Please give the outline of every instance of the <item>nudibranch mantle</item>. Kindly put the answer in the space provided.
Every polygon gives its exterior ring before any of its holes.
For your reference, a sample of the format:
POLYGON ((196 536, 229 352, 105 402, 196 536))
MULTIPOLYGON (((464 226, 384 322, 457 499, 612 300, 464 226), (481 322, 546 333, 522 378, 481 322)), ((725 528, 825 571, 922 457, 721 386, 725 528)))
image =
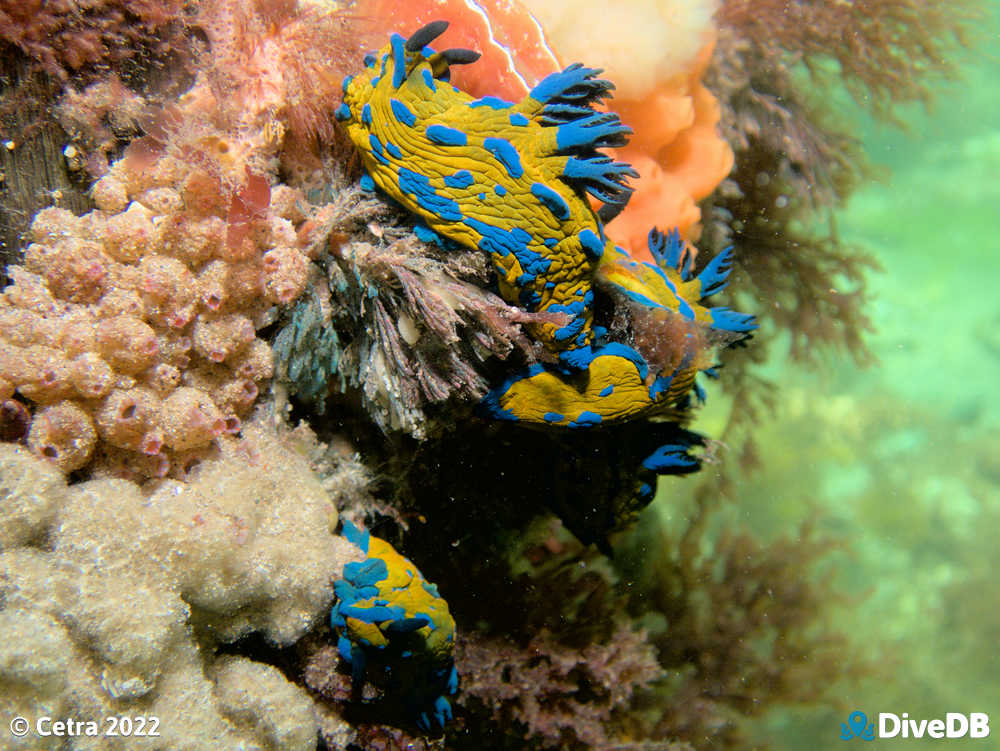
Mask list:
MULTIPOLYGON (((528 325, 529 333, 554 355, 555 365, 534 365, 487 394, 484 409, 495 418, 579 429, 654 414, 674 415, 685 407, 698 370, 712 371, 712 347, 743 338, 756 327, 752 316, 700 304, 725 286, 733 256, 726 250, 693 278, 690 259, 677 235, 650 231, 650 246, 657 264, 636 261, 606 237, 601 216, 613 216, 631 195, 626 179, 637 175, 629 165, 613 161, 598 149, 622 145, 631 131, 614 113, 593 110, 593 105, 609 97, 614 85, 597 77, 601 71, 575 64, 542 80, 520 103, 492 97, 474 98, 448 83, 449 64, 473 62, 478 55, 465 49, 435 52, 427 45, 445 30, 447 23, 435 21, 406 39, 397 33, 380 52, 366 56, 364 70, 344 80, 344 100, 336 114, 359 152, 366 171, 362 185, 376 187, 419 217, 418 234, 489 252, 505 300, 533 312, 561 315, 528 325), (673 330, 676 345, 666 358, 643 356, 661 349, 607 341, 607 332, 594 324, 595 287, 608 291, 621 305, 673 330), (587 193, 605 204, 599 212, 592 211, 587 193)), ((667 451, 656 471, 690 471, 693 460, 685 452, 667 451)))
POLYGON ((331 612, 331 624, 338 637, 338 651, 351 666, 355 694, 359 694, 369 676, 392 693, 405 699, 421 728, 441 727, 452 717, 451 708, 446 696, 457 692, 458 678, 452 654, 455 640, 455 623, 447 604, 434 585, 426 581, 413 563, 401 555, 387 542, 345 520, 342 534, 364 554, 364 560, 345 564, 341 578, 334 581, 334 591, 337 599, 331 612))

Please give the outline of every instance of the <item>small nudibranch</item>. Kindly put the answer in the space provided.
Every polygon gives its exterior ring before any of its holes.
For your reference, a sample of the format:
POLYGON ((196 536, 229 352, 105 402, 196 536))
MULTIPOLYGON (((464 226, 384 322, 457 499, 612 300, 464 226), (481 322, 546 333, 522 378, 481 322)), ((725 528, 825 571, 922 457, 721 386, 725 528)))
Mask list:
MULTIPOLYGON (((478 55, 466 49, 435 52, 427 45, 444 31, 448 23, 435 21, 406 38, 394 33, 382 51, 366 56, 362 73, 344 80, 344 102, 336 112, 366 167, 362 185, 379 189, 419 217, 418 237, 449 241, 490 253, 501 296, 531 312, 561 315, 561 322, 530 323, 527 330, 556 357, 556 365, 534 365, 487 394, 483 408, 495 418, 575 428, 657 414, 676 415, 685 407, 698 370, 712 371, 714 346, 743 338, 756 327, 752 316, 702 305, 703 300, 724 287, 733 256, 727 251, 714 258, 696 278, 691 275, 691 258, 676 235, 651 231, 648 242, 656 263, 638 261, 605 237, 603 221, 617 213, 631 195, 626 180, 637 175, 628 164, 613 161, 598 149, 623 145, 630 130, 614 113, 594 111, 593 105, 611 96, 612 83, 597 77, 601 71, 574 64, 541 80, 519 103, 488 96, 476 99, 448 83, 450 65, 473 62, 478 55), (607 340, 607 332, 593 323, 595 291, 599 286, 622 306, 639 309, 649 325, 680 333, 677 350, 664 353, 659 343, 645 348, 607 340), (604 205, 595 213, 587 194, 604 205)), ((676 465, 687 472, 691 457, 676 465)), ((665 460, 659 471, 673 471, 665 460)))
POLYGON ((452 654, 455 640, 455 624, 447 604, 434 585, 426 581, 413 563, 401 555, 387 542, 345 520, 342 534, 366 556, 364 560, 345 564, 341 578, 333 583, 337 600, 331 612, 331 624, 338 637, 338 652, 352 667, 353 688, 357 696, 370 676, 381 687, 405 700, 421 728, 441 727, 453 716, 446 695, 456 694, 458 679, 452 654))

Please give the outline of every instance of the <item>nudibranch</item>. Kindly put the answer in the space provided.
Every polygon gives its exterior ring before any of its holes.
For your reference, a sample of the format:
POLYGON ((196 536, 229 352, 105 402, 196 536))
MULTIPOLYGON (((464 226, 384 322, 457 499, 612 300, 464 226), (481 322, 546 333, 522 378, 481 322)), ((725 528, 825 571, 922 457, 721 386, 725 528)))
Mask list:
POLYGON ((447 604, 434 585, 426 581, 413 563, 401 555, 387 542, 345 520, 342 534, 366 556, 364 560, 345 564, 341 578, 334 582, 336 601, 331 613, 331 624, 338 637, 338 652, 351 665, 353 689, 358 697, 368 679, 395 697, 403 697, 421 729, 441 728, 452 715, 447 695, 455 694, 459 684, 453 657, 455 625, 447 604))
MULTIPOLYGON (((753 317, 702 303, 725 286, 733 258, 728 250, 718 255, 695 277, 691 258, 675 233, 650 232, 649 243, 655 264, 636 260, 605 237, 604 226, 628 200, 634 169, 601 153, 600 148, 624 145, 631 130, 613 113, 595 110, 593 106, 610 97, 613 84, 597 77, 601 71, 576 63, 543 79, 518 103, 490 96, 474 98, 448 83, 450 65, 474 62, 478 54, 461 48, 436 52, 428 46, 448 25, 438 20, 406 38, 396 33, 379 53, 366 55, 363 72, 343 80, 344 99, 336 114, 359 153, 364 167, 363 186, 381 191, 418 216, 417 236, 489 252, 500 292, 508 302, 546 316, 527 328, 551 355, 552 363, 531 365, 488 393, 482 406, 494 418, 556 427, 585 428, 642 417, 662 416, 681 421, 699 370, 713 374, 716 348, 746 337, 756 326, 753 317), (606 296, 631 322, 631 333, 595 324, 595 293, 606 296), (592 211, 587 193, 604 205, 592 211)), ((686 444, 662 447, 644 462, 645 469, 661 473, 690 472, 699 465, 686 444)))

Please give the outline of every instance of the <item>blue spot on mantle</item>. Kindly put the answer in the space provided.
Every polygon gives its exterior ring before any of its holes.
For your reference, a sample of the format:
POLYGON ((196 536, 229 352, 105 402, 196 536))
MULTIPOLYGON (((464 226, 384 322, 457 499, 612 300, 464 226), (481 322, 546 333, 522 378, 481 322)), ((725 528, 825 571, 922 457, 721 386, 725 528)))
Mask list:
POLYGON ((519 154, 516 149, 510 142, 505 139, 493 137, 484 139, 484 146, 505 168, 510 176, 514 178, 518 178, 522 176, 524 172, 520 159, 519 154))
POLYGON ((459 221, 463 218, 459 205, 450 198, 437 194, 428 177, 405 167, 399 167, 399 186, 402 191, 413 195, 420 206, 427 211, 436 215, 444 220, 453 221, 459 221))
POLYGON ((569 218, 570 214, 570 209, 567 203, 556 191, 541 183, 536 182, 531 185, 531 193, 542 202, 551 213, 559 220, 565 220, 569 218))
POLYGON ((392 98, 390 101, 390 107, 395 118, 404 125, 411 127, 416 123, 416 116, 399 100, 392 98))
POLYGON ((466 134, 459 130, 438 124, 430 125, 426 130, 426 134, 429 140, 440 145, 453 146, 463 146, 467 145, 468 139, 466 134))
POLYGON ((474 180, 473 176, 469 170, 460 170, 451 175, 444 176, 444 184, 452 188, 465 188, 469 187, 473 184, 474 180))
POLYGON ((471 102, 467 105, 471 108, 486 106, 496 110, 506 109, 514 105, 512 103, 494 96, 486 96, 471 102))
POLYGON ((593 427, 601 424, 602 420, 602 416, 596 413, 589 411, 583 411, 576 419, 567 425, 572 428, 583 427, 593 427))

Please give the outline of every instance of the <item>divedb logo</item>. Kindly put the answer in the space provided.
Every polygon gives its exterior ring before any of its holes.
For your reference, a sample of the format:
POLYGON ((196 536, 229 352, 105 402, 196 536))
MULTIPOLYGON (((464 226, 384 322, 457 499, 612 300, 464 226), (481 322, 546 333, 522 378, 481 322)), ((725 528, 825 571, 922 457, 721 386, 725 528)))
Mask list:
POLYGON ((966 714, 950 712, 946 713, 944 718, 920 719, 913 719, 905 712, 898 714, 887 712, 879 712, 877 719, 877 731, 875 722, 869 723, 866 713, 856 710, 850 714, 846 723, 841 723, 841 740, 859 739, 863 741, 871 741, 876 738, 885 739, 920 739, 925 738, 938 739, 961 738, 981 739, 989 737, 990 733, 988 714, 975 712, 966 714))

